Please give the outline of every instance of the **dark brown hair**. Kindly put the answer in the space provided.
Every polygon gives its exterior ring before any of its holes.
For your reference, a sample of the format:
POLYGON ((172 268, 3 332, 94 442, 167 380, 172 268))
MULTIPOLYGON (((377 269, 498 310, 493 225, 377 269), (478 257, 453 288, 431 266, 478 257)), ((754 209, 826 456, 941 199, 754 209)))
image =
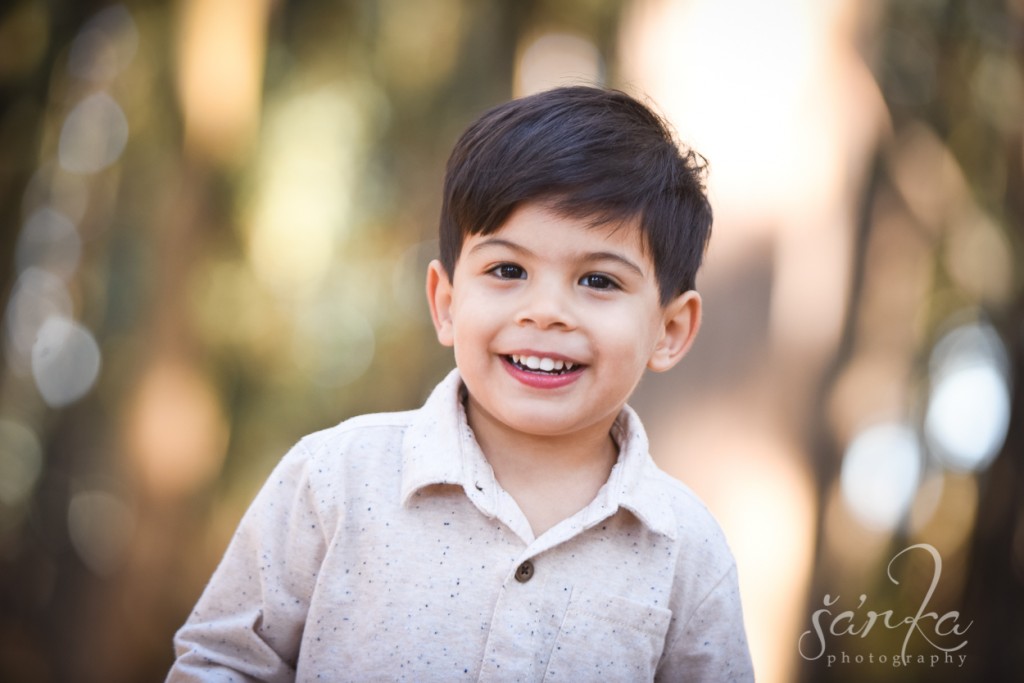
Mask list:
POLYGON ((547 202, 555 211, 571 217, 591 219, 595 226, 638 219, 642 243, 654 262, 662 306, 679 294, 693 288, 711 231, 712 213, 705 191, 706 161, 696 153, 677 144, 667 124, 645 105, 621 91, 574 85, 510 101, 487 111, 470 126, 457 141, 447 164, 440 224, 440 253, 442 265, 451 277, 466 235, 489 234, 499 229, 518 206, 530 202, 547 202))

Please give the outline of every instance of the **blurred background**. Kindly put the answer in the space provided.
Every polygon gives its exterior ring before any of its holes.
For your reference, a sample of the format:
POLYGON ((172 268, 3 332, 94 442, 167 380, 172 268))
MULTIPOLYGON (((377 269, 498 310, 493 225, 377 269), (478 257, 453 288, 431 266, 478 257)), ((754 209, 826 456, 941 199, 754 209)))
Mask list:
POLYGON ((241 515, 273 465, 300 436, 361 412, 415 408, 454 362, 434 338, 422 290, 435 239, 443 164, 458 133, 483 110, 511 97, 566 83, 604 83, 647 99, 710 161, 716 232, 698 284, 706 303, 705 326, 691 355, 673 372, 645 379, 633 402, 648 424, 655 459, 702 495, 725 528, 739 565, 749 636, 759 681, 1019 681, 1024 673, 1024 134, 1024 0, 198 0, 125 2, 8 0, 0 15, 0 681, 161 681, 172 660, 171 635, 187 616, 241 515), (896 655, 939 655, 966 640, 956 664, 891 666, 896 655), (919 627, 899 625, 923 605, 919 627))

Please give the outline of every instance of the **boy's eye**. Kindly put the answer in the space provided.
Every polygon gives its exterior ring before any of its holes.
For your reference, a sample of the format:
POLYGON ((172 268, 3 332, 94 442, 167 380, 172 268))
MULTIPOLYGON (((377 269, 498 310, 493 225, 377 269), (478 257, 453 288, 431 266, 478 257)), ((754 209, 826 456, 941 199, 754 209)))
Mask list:
POLYGON ((579 282, 582 286, 600 290, 617 289, 618 285, 611 277, 601 274, 594 273, 583 276, 579 282))
POLYGON ((524 269, 517 265, 509 263, 502 263, 492 268, 490 272, 500 279, 525 279, 526 273, 524 269))

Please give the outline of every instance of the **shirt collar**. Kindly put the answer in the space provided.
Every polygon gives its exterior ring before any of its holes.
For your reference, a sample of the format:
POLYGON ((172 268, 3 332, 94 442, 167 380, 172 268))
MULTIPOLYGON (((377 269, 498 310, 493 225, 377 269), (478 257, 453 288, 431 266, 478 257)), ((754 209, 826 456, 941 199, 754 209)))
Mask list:
MULTIPOLYGON (((461 486, 472 501, 488 516, 494 516, 497 504, 497 482, 469 427, 462 400, 463 385, 458 370, 454 369, 438 384, 410 424, 403 441, 402 504, 406 504, 425 487, 442 484, 461 486)), ((676 525, 668 491, 657 483, 656 469, 648 451, 648 441, 639 417, 629 406, 625 406, 613 425, 611 433, 619 448, 619 458, 605 484, 587 510, 586 528, 596 524, 620 507, 626 508, 653 531, 672 538, 676 537, 676 525)))
POLYGON ((630 406, 625 405, 613 425, 611 433, 619 448, 619 459, 613 469, 606 487, 610 501, 629 510, 653 531, 675 539, 677 534, 677 526, 670 492, 666 488, 654 462, 649 453, 649 442, 640 418, 630 406))
POLYGON ((407 505, 411 497, 424 487, 439 484, 465 485, 469 480, 464 471, 461 443, 464 431, 469 430, 461 400, 461 379, 456 369, 451 371, 434 389, 420 410, 416 412, 403 439, 402 504, 407 505))

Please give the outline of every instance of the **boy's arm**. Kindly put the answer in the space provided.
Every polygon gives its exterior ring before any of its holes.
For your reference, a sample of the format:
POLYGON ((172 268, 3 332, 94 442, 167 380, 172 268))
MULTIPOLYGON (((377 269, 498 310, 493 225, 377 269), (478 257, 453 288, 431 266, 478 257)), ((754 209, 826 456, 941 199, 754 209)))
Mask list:
POLYGON ((222 560, 191 615, 174 639, 177 658, 166 681, 294 681, 300 642, 309 605, 325 550, 324 531, 310 489, 307 451, 301 442, 280 462, 244 516, 222 560))
POLYGON ((686 622, 676 629, 671 641, 667 645, 656 676, 657 681, 704 681, 717 683, 736 682, 746 683, 755 680, 744 626, 735 565, 733 564, 708 594, 686 622))

